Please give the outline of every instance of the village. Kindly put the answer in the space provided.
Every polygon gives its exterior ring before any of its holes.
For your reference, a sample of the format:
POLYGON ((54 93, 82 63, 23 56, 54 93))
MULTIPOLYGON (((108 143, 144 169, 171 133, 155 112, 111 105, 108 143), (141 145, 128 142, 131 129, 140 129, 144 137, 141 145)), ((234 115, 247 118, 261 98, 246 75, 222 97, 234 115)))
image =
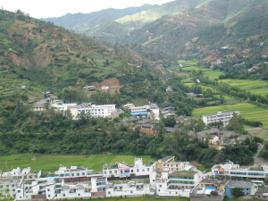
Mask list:
POLYGON ((102 171, 98 172, 85 168, 76 166, 66 167, 61 165, 58 170, 53 173, 44 174, 40 171, 34 171, 30 168, 17 168, 7 172, 0 172, 0 194, 5 197, 11 196, 16 201, 30 201, 53 200, 78 199, 120 197, 133 197, 144 196, 167 197, 183 197, 190 198, 191 201, 222 201, 225 197, 230 198, 238 196, 252 197, 260 199, 267 199, 268 195, 268 187, 265 185, 268 178, 268 166, 241 167, 237 164, 230 162, 214 165, 210 171, 203 172, 189 162, 184 162, 176 161, 174 156, 169 156, 158 160, 150 164, 144 164, 142 158, 136 158, 133 166, 121 162, 111 165, 104 165, 102 171))

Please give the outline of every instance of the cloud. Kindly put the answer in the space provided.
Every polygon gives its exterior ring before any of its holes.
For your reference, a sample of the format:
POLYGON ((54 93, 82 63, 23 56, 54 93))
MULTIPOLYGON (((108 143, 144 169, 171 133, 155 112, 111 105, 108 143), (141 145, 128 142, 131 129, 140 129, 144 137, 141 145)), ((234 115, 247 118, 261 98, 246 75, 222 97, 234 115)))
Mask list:
POLYGON ((19 9, 29 14, 33 17, 39 18, 52 17, 56 17, 64 15, 68 13, 75 13, 79 12, 86 13, 97 11, 108 8, 123 8, 135 6, 140 6, 144 4, 162 4, 172 0, 0 0, 0 6, 7 10, 14 11, 19 9))

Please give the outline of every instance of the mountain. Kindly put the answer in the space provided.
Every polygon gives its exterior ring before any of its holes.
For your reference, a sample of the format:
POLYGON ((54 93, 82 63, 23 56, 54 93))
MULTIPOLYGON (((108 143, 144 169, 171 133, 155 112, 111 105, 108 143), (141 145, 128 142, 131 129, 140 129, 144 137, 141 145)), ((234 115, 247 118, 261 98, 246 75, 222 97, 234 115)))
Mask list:
POLYGON ((126 43, 130 39, 129 34, 134 30, 141 28, 145 25, 159 19, 164 16, 170 15, 177 14, 185 10, 192 9, 197 5, 204 0, 177 0, 161 5, 145 5, 140 7, 136 7, 124 9, 109 9, 97 12, 86 14, 68 14, 64 16, 57 18, 48 18, 44 20, 54 23, 56 25, 61 26, 73 31, 105 41, 112 43, 126 43))
MULTIPOLYGON (((82 31, 82 33, 95 37, 106 42, 124 44, 129 46, 151 60, 160 62, 166 65, 174 64, 178 58, 197 59, 205 65, 219 68, 228 72, 235 70, 229 66, 240 66, 235 68, 237 72, 245 74, 252 71, 252 76, 265 78, 267 66, 267 16, 268 2, 264 0, 193 0, 177 0, 163 5, 148 7, 143 10, 142 9, 134 13, 113 18, 111 22, 102 24, 99 29, 93 32, 82 31)), ((100 11, 98 14, 103 15, 100 11)))
POLYGON ((77 34, 72 33, 64 29, 42 21, 31 18, 20 12, 14 13, 0 10, 0 64, 1 84, 0 91, 1 101, 8 99, 16 99, 16 97, 22 98, 31 102, 41 97, 41 92, 45 90, 51 90, 59 94, 67 87, 73 87, 80 89, 87 84, 94 82, 100 82, 112 78, 118 79, 121 83, 122 90, 130 81, 134 85, 136 78, 130 79, 133 74, 138 73, 141 79, 150 76, 152 70, 149 70, 150 64, 136 53, 126 48, 118 47, 113 48, 102 43, 97 42, 92 39, 83 37, 77 34), (143 68, 136 68, 141 65, 143 68))
POLYGON ((126 16, 132 15, 139 12, 148 10, 156 6, 149 5, 145 5, 140 7, 134 7, 123 9, 108 9, 97 12, 86 14, 79 13, 75 14, 68 14, 64 16, 57 18, 48 18, 43 20, 51 22, 56 25, 64 27, 75 32, 84 34, 88 36, 92 36, 96 37, 100 39, 104 39, 105 41, 114 42, 118 41, 122 33, 127 34, 130 27, 126 27, 116 21, 116 20, 126 16))

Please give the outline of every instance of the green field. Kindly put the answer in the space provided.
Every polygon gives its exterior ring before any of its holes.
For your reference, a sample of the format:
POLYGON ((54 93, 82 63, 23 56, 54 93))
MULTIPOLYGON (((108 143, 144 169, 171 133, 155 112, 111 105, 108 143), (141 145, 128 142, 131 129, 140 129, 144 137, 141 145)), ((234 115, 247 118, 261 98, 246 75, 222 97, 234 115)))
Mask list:
MULTIPOLYGON (((104 164, 112 164, 118 162, 124 162, 128 164, 133 164, 135 156, 127 155, 104 154, 88 155, 90 156, 82 155, 42 155, 22 154, 17 155, 0 156, 0 170, 9 170, 13 168, 20 167, 31 167, 35 170, 41 170, 45 172, 54 171, 59 168, 60 165, 64 165, 69 166, 74 165, 86 167, 95 170, 101 170, 104 164)), ((145 163, 149 163, 154 160, 148 156, 142 156, 145 163)))
POLYGON ((239 88, 240 89, 245 90, 253 94, 260 95, 268 95, 268 82, 267 82, 260 80, 248 80, 230 79, 224 79, 219 81, 227 84, 233 87, 239 88))
POLYGON ((268 108, 260 107, 253 104, 247 103, 236 103, 238 104, 228 105, 224 105, 208 107, 200 108, 194 110, 193 113, 194 116, 200 116, 205 115, 219 111, 240 111, 243 118, 254 121, 260 121, 263 123, 264 127, 264 128, 268 128, 268 108))
POLYGON ((213 70, 207 68, 196 66, 192 66, 188 67, 183 67, 182 69, 183 71, 194 72, 202 72, 202 74, 206 77, 211 80, 214 80, 220 78, 218 77, 224 74, 224 73, 219 71, 213 70))
MULTIPOLYGON (((174 197, 168 198, 163 198, 147 197, 134 197, 130 198, 113 198, 97 199, 92 199, 95 201, 189 201, 189 199, 185 198, 174 197)), ((246 199, 238 198, 236 199, 229 199, 225 201, 243 201, 247 200, 248 201, 260 201, 256 199, 246 199)), ((86 201, 90 201, 88 200, 83 200, 86 201)), ((73 199, 72 201, 74 201, 73 199)))

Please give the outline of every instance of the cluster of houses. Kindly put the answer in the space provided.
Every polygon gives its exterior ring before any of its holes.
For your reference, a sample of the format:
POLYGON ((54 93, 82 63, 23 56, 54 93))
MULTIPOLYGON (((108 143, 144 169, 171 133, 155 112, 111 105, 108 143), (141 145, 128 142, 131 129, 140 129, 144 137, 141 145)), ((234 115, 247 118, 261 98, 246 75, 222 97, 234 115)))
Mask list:
POLYGON ((210 172, 201 172, 195 166, 188 162, 179 162, 175 161, 175 157, 166 157, 148 165, 144 164, 141 158, 135 159, 133 167, 124 163, 118 163, 111 166, 104 165, 102 172, 98 172, 85 168, 75 166, 67 167, 61 166, 57 171, 42 176, 41 171, 35 172, 30 168, 22 169, 18 168, 10 171, 0 173, 0 194, 2 198, 11 197, 16 201, 32 201, 78 199, 85 199, 117 197, 153 196, 162 197, 186 197, 193 201, 221 201, 226 197, 232 198, 234 194, 233 192, 238 189, 246 196, 261 198, 268 198, 268 188, 266 188, 264 182, 268 177, 268 167, 264 166, 254 167, 241 167, 237 164, 230 162, 213 166, 210 172))

